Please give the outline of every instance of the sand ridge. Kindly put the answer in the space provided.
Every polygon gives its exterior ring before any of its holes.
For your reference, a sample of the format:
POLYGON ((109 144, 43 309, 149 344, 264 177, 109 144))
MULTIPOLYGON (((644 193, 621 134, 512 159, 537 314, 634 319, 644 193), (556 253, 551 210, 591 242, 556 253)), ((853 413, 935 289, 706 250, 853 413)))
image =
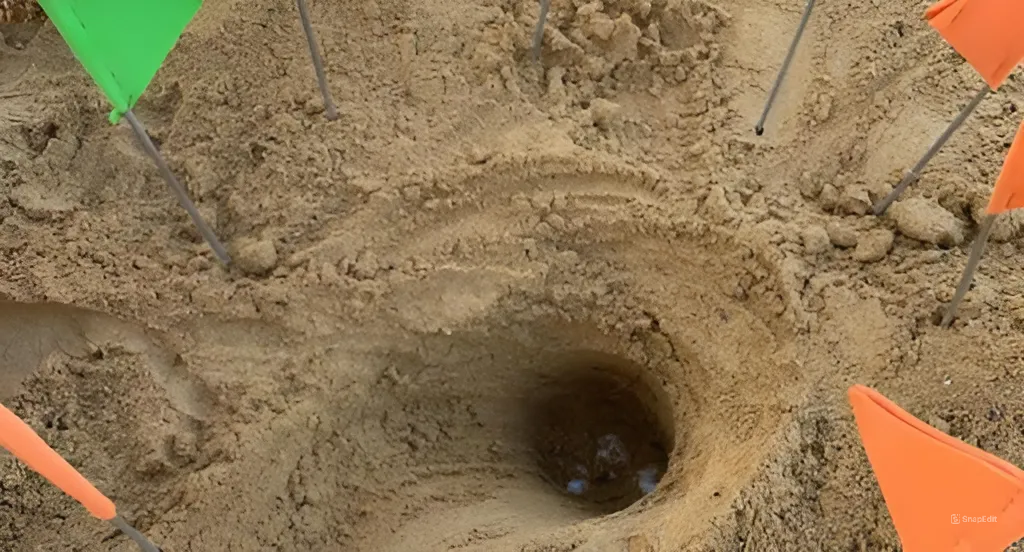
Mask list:
MULTIPOLYGON (((540 6, 527 1, 311 3, 340 119, 326 122, 297 15, 288 3, 226 1, 204 5, 136 110, 217 233, 230 243, 240 266, 221 269, 126 128, 106 125, 107 106, 51 26, 0 3, 0 19, 16 14, 22 22, 0 26, 0 387, 0 398, 123 507, 128 518, 168 552, 199 550, 723 551, 898 550, 898 542, 857 437, 844 392, 854 382, 872 386, 926 422, 1021 466, 1024 462, 1020 425, 1022 313, 1019 216, 1002 220, 954 329, 941 330, 935 316, 952 295, 987 195, 1016 127, 1022 87, 1014 76, 978 109, 891 213, 879 219, 867 213, 983 83, 924 23, 917 2, 823 2, 817 8, 763 137, 752 130, 803 5, 735 0, 553 0, 540 67, 530 63, 530 39, 540 6), (542 458, 565 438, 544 433, 539 398, 588 393, 578 370, 599 365, 627 374, 649 410, 639 417, 670 450, 668 468, 655 491, 616 513, 596 512, 548 482, 542 458)), ((133 546, 7 456, 0 459, 0 550, 131 550, 133 546)))

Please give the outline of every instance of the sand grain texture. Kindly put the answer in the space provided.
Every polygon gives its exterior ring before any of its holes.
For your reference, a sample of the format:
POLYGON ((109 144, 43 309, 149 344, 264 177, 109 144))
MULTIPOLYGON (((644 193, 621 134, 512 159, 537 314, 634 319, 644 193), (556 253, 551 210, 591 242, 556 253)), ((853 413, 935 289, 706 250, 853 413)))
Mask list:
MULTIPOLYGON (((928 235, 903 236, 895 221, 867 213, 982 83, 922 21, 920 2, 820 2, 763 138, 752 130, 803 5, 745 0, 553 1, 540 66, 529 63, 530 37, 540 6, 521 1, 312 2, 311 9, 341 118, 326 122, 297 14, 290 3, 229 0, 204 4, 136 110, 220 237, 238 248, 243 264, 228 272, 219 266, 126 128, 106 125, 108 108, 51 26, 0 3, 0 18, 20 17, 0 30, 0 398, 123 507, 125 515, 169 552, 197 550, 553 552, 557 551, 710 552, 897 550, 898 541, 856 435, 844 390, 854 382, 871 385, 915 415, 1018 465, 1024 465, 1023 262, 1017 224, 1004 224, 952 329, 941 330, 935 317, 953 292, 977 226, 971 216, 983 202, 1018 123, 1022 89, 1014 78, 985 102, 905 196, 943 214, 943 221, 915 221, 928 235), (539 419, 586 420, 585 402, 554 407, 541 398, 571 396, 583 369, 610 367, 631 378, 670 449, 670 465, 656 492, 614 515, 588 508, 548 483, 540 459, 574 437, 551 432, 539 419)), ((127 551, 133 546, 8 457, 0 457, 0 550, 127 551)))

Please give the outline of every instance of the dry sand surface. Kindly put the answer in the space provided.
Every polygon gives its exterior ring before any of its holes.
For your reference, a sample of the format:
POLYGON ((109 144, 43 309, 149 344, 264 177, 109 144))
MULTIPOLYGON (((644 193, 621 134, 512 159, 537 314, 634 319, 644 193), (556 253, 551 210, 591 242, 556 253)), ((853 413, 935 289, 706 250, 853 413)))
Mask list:
MULTIPOLYGON (((311 9, 342 118, 327 122, 293 2, 223 0, 205 4, 136 110, 235 258, 237 268, 221 269, 126 127, 106 124, 108 106, 50 24, 24 20, 33 10, 8 10, 0 32, 0 398, 121 506, 124 515, 168 552, 231 551, 531 552, 894 551, 900 547, 853 424, 844 392, 853 383, 870 384, 922 420, 1019 465, 1024 465, 1024 290, 1023 217, 1003 217, 958 322, 948 331, 935 324, 959 277, 981 211, 1021 116, 1022 87, 1015 78, 984 102, 900 203, 881 219, 867 213, 981 86, 981 79, 921 20, 925 4, 908 0, 820 1, 764 137, 752 130, 804 5, 796 0, 554 0, 540 67, 528 58, 539 5, 527 0, 313 1, 311 9), (638 483, 662 476, 655 492, 644 495, 638 483)), ((135 546, 6 455, 0 458, 0 551, 128 551, 135 546)))

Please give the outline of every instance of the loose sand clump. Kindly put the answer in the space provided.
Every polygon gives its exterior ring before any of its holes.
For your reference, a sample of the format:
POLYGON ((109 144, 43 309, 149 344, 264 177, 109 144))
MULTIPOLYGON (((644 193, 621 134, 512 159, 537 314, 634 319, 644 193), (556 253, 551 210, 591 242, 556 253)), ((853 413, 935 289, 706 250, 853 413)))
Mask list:
MULTIPOLYGON (((982 105, 888 217, 872 217, 868 206, 887 192, 982 83, 922 21, 919 2, 820 2, 764 137, 752 130, 801 9, 747 0, 553 1, 540 65, 530 63, 530 41, 540 6, 533 2, 432 0, 311 3, 341 118, 326 122, 297 15, 286 2, 230 1, 205 4, 136 109, 210 224, 238 255, 238 269, 221 269, 126 128, 106 125, 107 107, 52 26, 36 20, 0 28, 0 398, 122 506, 126 517, 169 552, 188 550, 590 552, 895 550, 899 543, 857 437, 844 392, 853 382, 873 386, 915 415, 1016 464, 1024 464, 1019 412, 1024 411, 1022 260, 1017 219, 1002 223, 953 330, 940 329, 934 316, 953 293, 989 187, 1019 120, 1020 85, 1012 79, 982 105)), ((0 550, 128 551, 134 546, 7 456, 0 459, 0 550)))

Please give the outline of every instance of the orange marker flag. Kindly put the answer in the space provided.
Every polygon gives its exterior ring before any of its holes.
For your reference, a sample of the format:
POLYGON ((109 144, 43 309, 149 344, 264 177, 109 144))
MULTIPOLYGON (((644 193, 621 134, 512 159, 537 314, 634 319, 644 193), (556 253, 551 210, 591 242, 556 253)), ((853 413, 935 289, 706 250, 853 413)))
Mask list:
POLYGON ((1024 471, 994 456, 951 437, 918 420, 872 389, 857 384, 848 392, 863 445, 878 481, 891 517, 902 542, 904 552, 1000 552, 1024 535, 1024 471))
POLYGON ((1024 207, 1024 122, 1022 122, 1005 160, 987 208, 987 214, 1000 214, 1006 211, 1024 207))
POLYGON ((1024 535, 1024 472, 1013 465, 950 436, 909 415, 880 393, 861 385, 855 385, 849 390, 850 402, 867 458, 877 478, 905 552, 1001 552, 1024 535))
POLYGON ((117 515, 114 503, 99 491, 62 457, 41 439, 36 432, 15 414, 0 404, 0 445, 47 480, 80 503, 94 516, 105 521, 112 521, 117 515))
POLYGON ((931 26, 981 75, 992 90, 996 90, 1024 58, 1024 4, 1019 0, 941 0, 926 10, 925 16, 931 26))

